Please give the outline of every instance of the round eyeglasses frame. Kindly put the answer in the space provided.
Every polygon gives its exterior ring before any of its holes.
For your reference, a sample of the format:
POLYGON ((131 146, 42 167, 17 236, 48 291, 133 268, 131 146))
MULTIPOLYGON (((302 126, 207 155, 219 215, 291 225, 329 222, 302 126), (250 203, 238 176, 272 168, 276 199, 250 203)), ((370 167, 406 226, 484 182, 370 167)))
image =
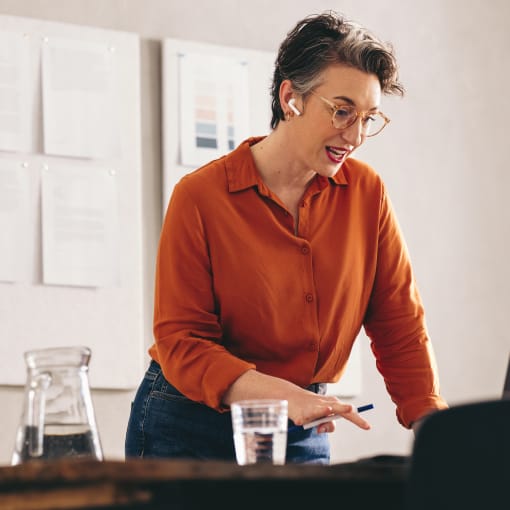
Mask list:
POLYGON ((338 106, 322 96, 312 91, 311 94, 314 95, 323 101, 329 108, 332 112, 331 123, 337 129, 346 129, 353 125, 360 117, 362 120, 362 134, 367 137, 372 137, 380 133, 391 120, 383 113, 379 111, 378 112, 364 111, 357 111, 353 105, 346 105, 338 106), (338 111, 342 110, 342 109, 351 111, 355 114, 347 124, 340 126, 336 125, 337 121, 336 115, 338 111), (378 115, 383 121, 382 127, 373 133, 368 133, 370 125, 366 120, 378 115))

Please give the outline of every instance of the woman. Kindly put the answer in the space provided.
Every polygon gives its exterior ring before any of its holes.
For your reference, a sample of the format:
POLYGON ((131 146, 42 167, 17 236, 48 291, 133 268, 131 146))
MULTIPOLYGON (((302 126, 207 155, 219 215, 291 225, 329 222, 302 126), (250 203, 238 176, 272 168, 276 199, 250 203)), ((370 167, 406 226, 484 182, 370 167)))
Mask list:
MULTIPOLYGON (((235 459, 229 405, 236 400, 256 398, 282 398, 288 400, 289 420, 297 425, 335 413, 363 429, 369 429, 369 423, 344 402, 324 394, 325 384, 340 379, 361 326, 365 328, 389 393, 396 405, 398 421, 407 429, 429 412, 447 407, 439 392, 435 363, 424 321, 424 313, 403 239, 381 178, 367 165, 349 156, 369 137, 379 134, 389 120, 379 109, 382 94, 403 94, 392 49, 366 30, 331 12, 305 18, 290 32, 278 51, 272 90, 272 131, 268 136, 248 139, 232 152, 184 177, 174 189, 161 233, 157 263, 154 321, 154 343, 149 350, 152 360, 133 403, 126 439, 126 456, 235 459)), ((287 462, 329 463, 328 433, 334 430, 333 420, 307 431, 294 430, 288 434, 287 462)))

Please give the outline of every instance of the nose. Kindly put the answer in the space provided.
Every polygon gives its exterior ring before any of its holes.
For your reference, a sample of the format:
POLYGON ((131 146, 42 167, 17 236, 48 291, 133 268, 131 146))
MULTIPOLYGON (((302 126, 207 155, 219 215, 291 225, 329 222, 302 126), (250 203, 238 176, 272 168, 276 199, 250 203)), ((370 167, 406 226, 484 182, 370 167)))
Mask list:
POLYGON ((365 136, 362 131, 362 123, 363 121, 359 116, 354 123, 350 126, 344 129, 340 133, 341 137, 347 142, 355 148, 359 146, 364 142, 365 136))

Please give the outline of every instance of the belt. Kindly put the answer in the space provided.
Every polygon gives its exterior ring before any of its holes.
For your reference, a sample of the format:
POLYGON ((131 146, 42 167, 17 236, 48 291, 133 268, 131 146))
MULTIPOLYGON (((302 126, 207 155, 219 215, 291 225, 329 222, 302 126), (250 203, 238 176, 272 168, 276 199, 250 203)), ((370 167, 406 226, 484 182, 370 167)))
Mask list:
POLYGON ((307 387, 307 390, 311 391, 317 394, 324 395, 326 394, 327 390, 327 384, 325 383, 313 383, 307 387))

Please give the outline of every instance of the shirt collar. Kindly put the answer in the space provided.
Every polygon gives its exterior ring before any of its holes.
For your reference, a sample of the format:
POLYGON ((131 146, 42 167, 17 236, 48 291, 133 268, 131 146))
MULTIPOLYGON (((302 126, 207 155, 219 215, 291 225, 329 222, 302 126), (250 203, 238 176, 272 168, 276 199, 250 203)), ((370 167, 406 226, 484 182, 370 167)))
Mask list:
MULTIPOLYGON (((250 137, 241 143, 236 149, 226 156, 225 161, 226 174, 229 192, 237 192, 255 186, 263 186, 263 182, 255 165, 251 152, 250 147, 265 137, 250 137)), ((344 172, 342 166, 334 176, 328 178, 317 174, 316 181, 320 189, 324 189, 329 184, 344 185, 348 185, 348 181, 344 172)))

